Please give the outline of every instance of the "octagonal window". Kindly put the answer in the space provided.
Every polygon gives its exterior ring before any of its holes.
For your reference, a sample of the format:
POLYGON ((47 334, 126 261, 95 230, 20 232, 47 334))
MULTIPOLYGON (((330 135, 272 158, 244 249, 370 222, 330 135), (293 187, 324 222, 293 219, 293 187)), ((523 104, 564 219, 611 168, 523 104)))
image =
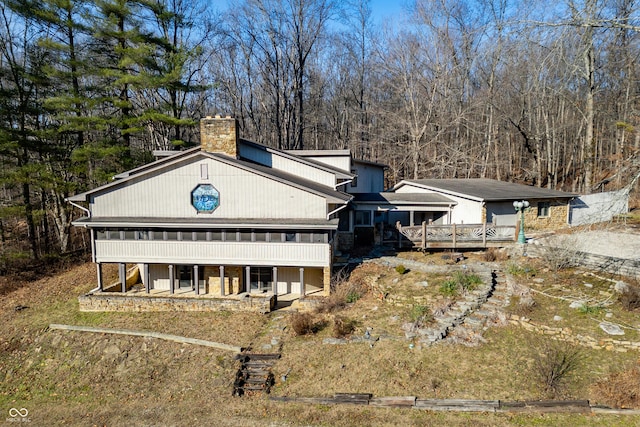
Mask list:
POLYGON ((199 184, 191 193, 191 202, 195 209, 200 213, 212 213, 219 205, 219 193, 211 184, 199 184))

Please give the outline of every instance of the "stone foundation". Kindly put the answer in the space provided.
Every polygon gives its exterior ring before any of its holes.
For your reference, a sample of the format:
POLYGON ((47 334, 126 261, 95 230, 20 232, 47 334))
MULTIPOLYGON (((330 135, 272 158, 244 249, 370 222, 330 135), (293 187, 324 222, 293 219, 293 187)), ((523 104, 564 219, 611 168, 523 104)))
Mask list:
POLYGON ((244 293, 232 298, 198 298, 151 296, 134 296, 111 293, 93 293, 78 297, 80 311, 89 312, 99 312, 103 311, 124 312, 204 311, 208 312, 219 311, 244 311, 260 313, 268 313, 274 309, 278 298, 273 294, 251 295, 244 293))

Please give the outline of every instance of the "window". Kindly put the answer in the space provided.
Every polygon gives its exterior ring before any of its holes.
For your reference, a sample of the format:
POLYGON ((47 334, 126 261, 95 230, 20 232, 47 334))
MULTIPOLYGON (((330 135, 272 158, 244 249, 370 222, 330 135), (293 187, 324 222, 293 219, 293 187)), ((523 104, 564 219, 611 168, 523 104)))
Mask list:
POLYGON ((273 269, 268 267, 250 267, 250 292, 268 292, 273 290, 273 269))
POLYGON ((285 241, 288 242, 295 242, 296 240, 296 233, 285 233, 285 241))
POLYGON ((548 202, 538 202, 537 207, 537 216, 540 217, 549 217, 550 215, 550 203, 548 202))
POLYGON ((355 169, 351 169, 351 173, 355 175, 352 180, 351 184, 351 188, 356 188, 358 183, 357 180, 357 170, 355 169))
POLYGON ((371 224, 371 215, 370 211, 355 211, 355 225, 358 226, 370 226, 371 224))

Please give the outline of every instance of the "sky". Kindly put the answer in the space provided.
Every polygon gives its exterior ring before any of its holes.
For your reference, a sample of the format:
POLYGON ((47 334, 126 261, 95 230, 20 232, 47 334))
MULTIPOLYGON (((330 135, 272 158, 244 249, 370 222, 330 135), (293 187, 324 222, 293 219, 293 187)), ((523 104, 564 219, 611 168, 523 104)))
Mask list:
POLYGON ((406 0, 371 0, 372 16, 374 21, 382 23, 388 20, 393 19, 397 20, 403 12, 403 6, 406 2, 406 0))

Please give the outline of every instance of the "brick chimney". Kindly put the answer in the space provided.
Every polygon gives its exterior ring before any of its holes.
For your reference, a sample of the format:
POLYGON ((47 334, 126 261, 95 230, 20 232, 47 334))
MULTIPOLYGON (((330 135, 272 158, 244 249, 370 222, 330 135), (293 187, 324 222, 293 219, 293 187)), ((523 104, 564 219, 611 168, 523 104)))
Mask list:
POLYGON ((237 120, 229 116, 225 117, 217 116, 213 117, 207 116, 206 118, 202 118, 200 122, 201 144, 201 150, 214 153, 222 153, 237 159, 237 148, 238 143, 237 120))

